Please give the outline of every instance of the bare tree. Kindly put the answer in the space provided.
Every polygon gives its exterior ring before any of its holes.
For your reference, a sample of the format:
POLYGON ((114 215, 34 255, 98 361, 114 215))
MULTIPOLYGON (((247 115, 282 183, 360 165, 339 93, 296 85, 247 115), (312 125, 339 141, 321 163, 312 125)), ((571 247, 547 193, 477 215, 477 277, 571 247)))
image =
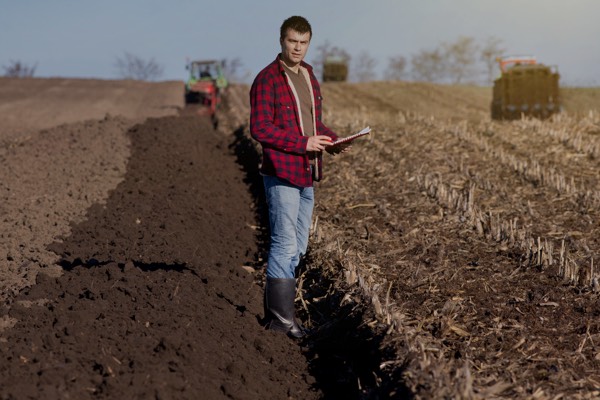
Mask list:
POLYGON ((115 65, 118 71, 118 75, 123 79, 132 79, 150 81, 156 80, 162 76, 165 69, 153 59, 146 60, 126 52, 123 58, 117 58, 115 65))
POLYGON ((348 52, 337 46, 332 46, 327 40, 325 43, 317 47, 316 48, 317 55, 312 61, 314 72, 316 76, 322 76, 323 70, 323 65, 327 59, 334 59, 339 60, 346 63, 346 64, 350 62, 351 58, 348 52))
POLYGON ((473 77, 477 75, 477 70, 476 70, 478 46, 473 37, 463 37, 458 38, 454 43, 444 43, 442 46, 446 60, 447 74, 452 83, 457 84, 464 83, 465 79, 469 77, 473 77))
POLYGON ((485 42, 480 52, 480 60, 484 63, 485 67, 486 75, 486 84, 492 84, 498 67, 497 59, 503 55, 506 51, 502 46, 502 40, 494 37, 488 37, 485 42))
POLYGON ((8 66, 3 66, 4 72, 4 76, 7 77, 23 78, 26 77, 33 77, 36 69, 38 65, 29 66, 19 61, 11 61, 8 66))
POLYGON ((362 51, 355 60, 352 71, 353 71, 354 81, 361 82, 374 81, 376 76, 375 69, 377 62, 367 51, 362 51))
POLYGON ((389 58, 388 66, 386 70, 384 75, 386 80, 401 80, 406 78, 406 66, 407 62, 404 56, 395 56, 389 58))
POLYGON ((239 71, 243 67, 243 63, 239 57, 237 57, 230 59, 222 59, 221 64, 223 69, 223 73, 229 82, 246 82, 249 78, 249 71, 243 72, 239 71))
POLYGON ((477 67, 478 46, 474 38, 468 37, 460 37, 455 42, 449 43, 442 43, 433 50, 424 50, 415 55, 411 60, 412 68, 412 74, 415 79, 433 82, 450 82, 456 84, 464 83, 467 81, 474 82, 476 77, 480 72, 477 67))
POLYGON ((432 50, 422 50, 411 58, 412 69, 411 74, 415 80, 430 82, 438 82, 444 79, 446 73, 445 56, 439 48, 432 50))

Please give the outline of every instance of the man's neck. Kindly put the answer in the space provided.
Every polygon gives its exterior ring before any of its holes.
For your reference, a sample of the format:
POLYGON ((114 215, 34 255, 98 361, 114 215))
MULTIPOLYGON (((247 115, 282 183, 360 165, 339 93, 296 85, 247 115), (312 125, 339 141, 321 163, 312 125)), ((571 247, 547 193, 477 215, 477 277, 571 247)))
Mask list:
POLYGON ((284 60, 282 58, 281 61, 287 68, 291 70, 295 73, 297 74, 299 72, 299 68, 300 64, 290 65, 284 60))

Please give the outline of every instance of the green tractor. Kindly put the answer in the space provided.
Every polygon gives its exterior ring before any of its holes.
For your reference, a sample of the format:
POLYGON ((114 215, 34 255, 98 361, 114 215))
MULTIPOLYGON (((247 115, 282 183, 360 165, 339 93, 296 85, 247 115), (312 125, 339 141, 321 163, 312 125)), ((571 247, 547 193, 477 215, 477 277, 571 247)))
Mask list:
POLYGON ((219 61, 213 60, 198 60, 189 62, 186 67, 189 72, 189 77, 185 85, 185 97, 186 105, 199 105, 198 114, 207 114, 211 116, 215 115, 217 107, 220 102, 220 97, 223 90, 227 87, 228 83, 226 78, 223 73, 222 65, 219 61))

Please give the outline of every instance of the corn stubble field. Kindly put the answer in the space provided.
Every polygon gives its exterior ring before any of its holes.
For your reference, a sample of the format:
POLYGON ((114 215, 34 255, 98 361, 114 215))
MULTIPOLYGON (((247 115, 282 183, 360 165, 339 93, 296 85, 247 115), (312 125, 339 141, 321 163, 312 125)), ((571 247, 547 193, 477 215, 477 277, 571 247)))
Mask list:
POLYGON ((382 82, 366 84, 324 84, 324 122, 344 136, 371 125, 372 136, 357 140, 350 153, 327 158, 326 177, 317 187, 317 199, 309 268, 319 268, 347 293, 345 299, 368 304, 376 316, 365 324, 387 330, 381 347, 394 354, 380 364, 383 373, 400 377, 417 398, 597 398, 600 394, 599 256, 600 198, 598 171, 600 152, 600 98, 596 89, 563 89, 565 112, 545 121, 526 119, 510 122, 491 121, 489 114, 490 89, 405 83, 382 82))

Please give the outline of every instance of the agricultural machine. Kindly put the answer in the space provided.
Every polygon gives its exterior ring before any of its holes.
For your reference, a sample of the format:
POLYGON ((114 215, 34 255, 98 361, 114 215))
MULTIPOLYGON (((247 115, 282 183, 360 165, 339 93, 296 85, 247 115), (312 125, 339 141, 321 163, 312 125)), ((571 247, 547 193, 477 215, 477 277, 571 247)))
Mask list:
POLYGON ((332 82, 346 81, 348 74, 348 63, 345 59, 337 57, 327 57, 323 65, 323 82, 334 81, 332 82))
POLYGON ((185 85, 185 99, 187 105, 199 105, 198 109, 198 113, 208 115, 214 118, 217 107, 220 102, 220 97, 222 90, 226 89, 228 82, 223 74, 221 62, 214 60, 198 60, 189 62, 186 67, 189 71, 190 75, 185 85))
POLYGON ((529 116, 544 119, 561 110, 559 91, 559 75, 555 67, 551 67, 538 63, 534 57, 508 57, 498 59, 500 67, 501 76, 494 81, 493 96, 491 107, 491 113, 492 119, 507 120, 519 119, 523 116, 529 116))

